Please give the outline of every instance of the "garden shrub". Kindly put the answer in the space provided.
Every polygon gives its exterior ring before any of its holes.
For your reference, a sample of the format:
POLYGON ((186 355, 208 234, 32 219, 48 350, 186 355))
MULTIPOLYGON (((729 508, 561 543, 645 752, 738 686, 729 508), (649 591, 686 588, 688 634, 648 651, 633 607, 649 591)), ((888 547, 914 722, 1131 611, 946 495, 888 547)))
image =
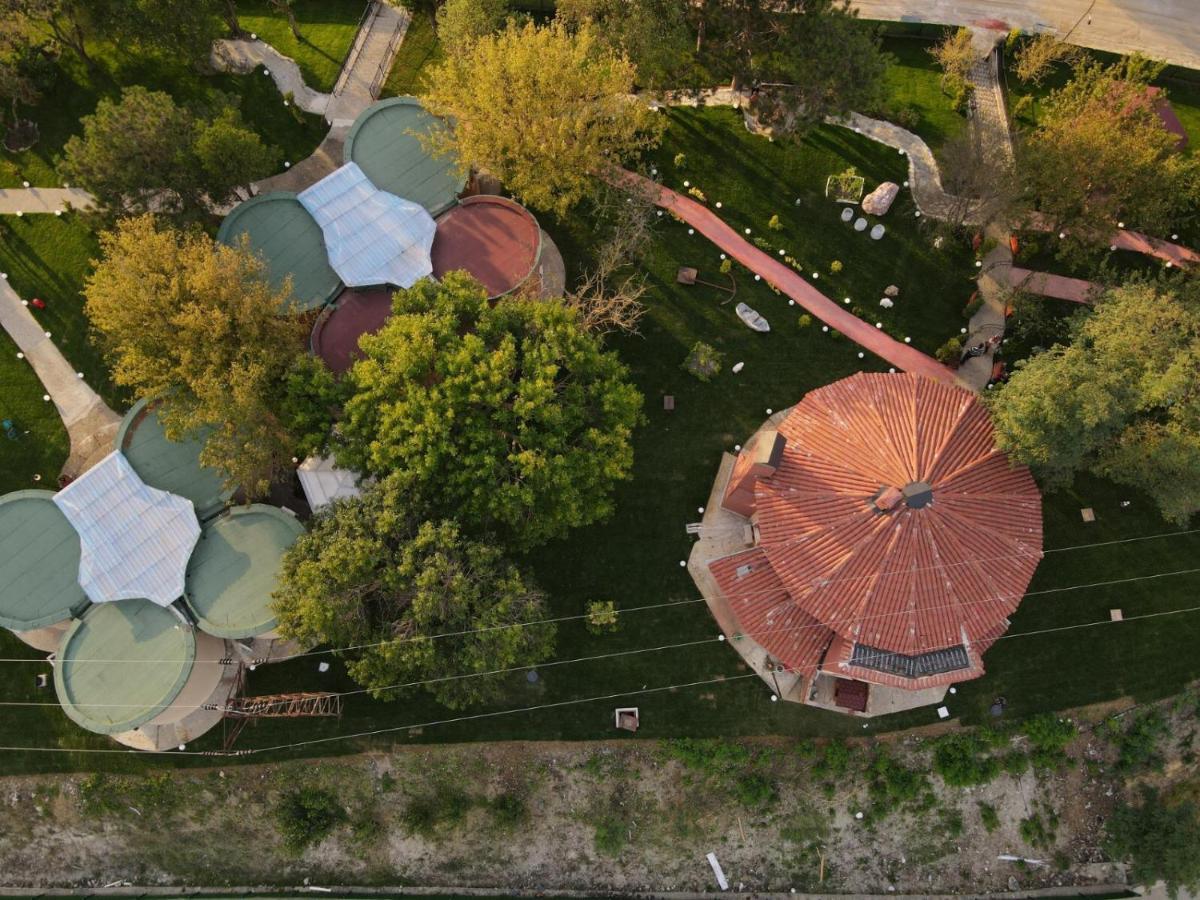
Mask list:
POLYGON ((674 166, 677 168, 684 168, 686 165, 686 155, 681 152, 676 154, 673 160, 674 166))
POLYGON ((1134 718, 1118 739, 1118 758, 1116 762, 1116 770, 1126 776, 1145 771, 1160 771, 1164 761, 1158 746, 1159 740, 1167 731, 1167 722, 1161 711, 1155 707, 1134 718))
POLYGON ((441 783, 434 786, 431 792, 410 798, 401 817, 403 823, 410 832, 427 837, 433 835, 444 826, 451 827, 461 822, 474 804, 473 799, 458 787, 447 783, 441 783))
POLYGON ((738 778, 735 787, 735 795, 740 804, 750 809, 758 809, 771 805, 776 801, 778 796, 774 781, 765 775, 758 773, 749 773, 738 778))
POLYGON ((960 362, 963 350, 963 343, 961 337, 957 336, 953 336, 945 341, 935 352, 935 357, 941 362, 948 365, 960 362))
POLYGON ((978 805, 981 823, 985 829, 989 834, 995 831, 999 826, 999 817, 996 808, 992 805, 985 802, 979 801, 978 805))
POLYGON ((683 368, 692 375, 703 382, 707 382, 720 373, 723 355, 710 345, 703 342, 696 342, 683 364, 683 368))
POLYGON ((608 632, 616 632, 619 627, 619 618, 614 602, 610 601, 593 601, 588 604, 586 626, 589 632, 599 635, 608 632))
POLYGON ((773 214, 768 221, 768 228, 777 231, 782 230, 784 226, 778 214, 773 214))
POLYGON ((706 195, 704 194, 702 190, 695 186, 693 186, 688 189, 688 194, 703 203, 707 203, 706 195))
POLYGON ((1064 750, 1077 735, 1078 731, 1073 722, 1050 713, 1043 713, 1026 721, 1022 727, 1022 731, 1028 738, 1033 746, 1032 761, 1035 767, 1040 770, 1057 770, 1069 762, 1064 750))
POLYGON ((806 313, 801 315, 798 320, 799 327, 803 328, 807 328, 811 327, 813 320, 811 315, 806 313))
POLYGON ((885 815, 893 809, 906 804, 915 804, 930 792, 929 778, 923 773, 906 767, 895 759, 882 748, 869 767, 869 792, 879 815, 885 815))
POLYGON ((285 793, 276 811, 277 826, 286 848, 294 853, 300 853, 307 847, 322 840, 347 818, 346 812, 332 791, 309 787, 285 793))
POLYGON ((1200 809, 1190 800, 1174 805, 1162 802, 1155 789, 1143 788, 1139 806, 1124 802, 1118 805, 1106 826, 1107 836, 1105 850, 1113 859, 1133 861, 1130 876, 1135 883, 1148 886, 1160 880, 1164 880, 1172 897, 1181 887, 1194 891, 1200 886, 1200 855, 1195 848, 1200 847, 1200 809))
POLYGON ((1052 812, 1048 812, 1044 820, 1041 813, 1035 813, 1020 821, 1020 833, 1023 840, 1032 847, 1039 849, 1048 849, 1055 841, 1057 836, 1056 831, 1058 823, 1058 817, 1052 812))
POLYGON ((719 267, 719 271, 723 274, 729 274, 732 270, 732 259, 727 258, 722 260, 719 267))
POLYGON ((966 733, 951 733, 940 738, 935 742, 934 759, 934 768, 946 784, 959 787, 987 784, 996 778, 1000 771, 1000 761, 985 755, 986 748, 977 737, 966 733))
POLYGON ((1001 760, 1004 771, 1014 777, 1019 777, 1025 773, 1028 769, 1030 764, 1030 760, 1028 756, 1019 750, 1014 750, 1005 754, 1001 760))
POLYGON ((842 740, 832 740, 824 745, 821 756, 814 766, 814 773, 819 777, 830 777, 835 778, 843 776, 848 770, 852 757, 852 749, 842 740))
POLYGON ((843 269, 843 263, 839 260, 834 259, 830 264, 829 269, 831 273, 836 274, 840 273, 843 269))

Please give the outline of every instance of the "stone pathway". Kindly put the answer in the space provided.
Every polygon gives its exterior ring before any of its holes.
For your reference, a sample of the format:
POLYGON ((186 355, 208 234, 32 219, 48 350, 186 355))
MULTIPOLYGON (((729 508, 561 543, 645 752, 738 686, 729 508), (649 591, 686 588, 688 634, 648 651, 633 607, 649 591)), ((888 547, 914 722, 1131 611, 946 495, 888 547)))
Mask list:
POLYGON ((0 323, 12 338, 39 378, 61 417, 70 437, 70 455, 62 473, 74 477, 81 473, 109 452, 121 419, 85 382, 57 348, 6 279, 0 279, 0 323))
POLYGON ((324 115, 331 99, 329 94, 315 91, 306 84, 298 65, 294 60, 278 52, 273 46, 259 39, 221 39, 214 42, 209 59, 214 69, 246 75, 263 65, 282 95, 291 94, 296 105, 306 112, 324 115))
POLYGON ((356 117, 375 101, 411 21, 411 15, 407 9, 377 0, 365 26, 357 34, 348 59, 335 86, 325 119, 335 126, 350 126, 356 117))
POLYGON ((646 192, 656 204, 686 222, 732 257, 828 325, 897 368, 919 373, 943 383, 960 384, 959 379, 954 372, 920 351, 885 334, 827 297, 807 282, 793 269, 751 244, 704 205, 632 172, 622 171, 617 178, 633 189, 646 192))
POLYGON ((29 187, 31 188, 0 189, 0 214, 47 214, 65 211, 69 208, 82 209, 90 207, 94 199, 88 192, 78 188, 55 188, 29 187))

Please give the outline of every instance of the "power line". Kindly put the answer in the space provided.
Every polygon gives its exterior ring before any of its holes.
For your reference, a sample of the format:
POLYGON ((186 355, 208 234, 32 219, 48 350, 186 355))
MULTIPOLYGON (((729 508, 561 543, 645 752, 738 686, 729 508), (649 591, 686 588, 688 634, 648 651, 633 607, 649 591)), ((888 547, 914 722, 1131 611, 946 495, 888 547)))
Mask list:
MULTIPOLYGON (((270 659, 271 664, 323 655, 419 641, 472 635, 516 628, 525 628, 585 619, 589 617, 588 612, 511 624, 488 626, 481 628, 397 638, 367 643, 317 649, 270 659)), ((941 563, 928 566, 849 576, 824 581, 822 587, 853 581, 897 575, 909 575, 918 572, 950 569, 954 567, 1011 559, 1033 558, 1038 554, 1006 554, 989 557, 978 557, 956 563, 941 563)), ((1189 529, 1043 550, 1042 555, 1103 547, 1200 533, 1200 529, 1189 529)), ((706 602, 710 598, 700 597, 619 609, 615 612, 622 614, 706 602)), ((157 663, 174 662, 174 659, 144 659, 132 660, 120 658, 74 657, 58 659, 54 662, 157 663)), ((1037 595, 1047 591, 1037 591, 1014 595, 1004 595, 923 608, 928 611, 1037 595)), ((773 593, 773 588, 725 595, 726 599, 741 599, 773 593)), ((43 663, 46 658, 0 658, 0 663, 43 663)), ((906 613, 888 613, 846 621, 867 621, 906 613)), ((1199 568, 1155 576, 1181 574, 1200 572, 1199 568)), ((196 660, 195 663, 216 664, 219 660, 196 660)))
MULTIPOLYGON (((593 662, 601 660, 683 648, 724 641, 724 634, 713 637, 679 643, 632 649, 563 660, 556 660, 480 672, 462 673, 372 688, 364 688, 334 693, 339 697, 394 691, 478 677, 491 677, 539 668, 544 669, 583 662, 593 662)), ((1028 593, 1020 596, 1033 596, 1114 585, 1200 571, 1196 569, 1129 577, 1106 581, 1056 587, 1028 593)), ((756 632, 744 632, 741 636, 756 639, 779 633, 793 633, 812 628, 833 629, 825 623, 817 622, 812 624, 787 626, 756 632)), ((1111 620, 1102 621, 1063 626, 1050 629, 1046 632, 1021 632, 1004 634, 991 643, 1008 638, 1103 624, 1111 620)), ((58 702, 42 701, 0 701, 0 707, 23 707, 60 706, 58 702)), ((1200 607, 1194 607, 1125 617, 1123 621, 1197 611, 1200 607)), ((81 708, 141 708, 144 704, 75 704, 81 708)), ((857 657, 859 661, 884 658, 893 654, 889 650, 857 657)), ((217 704, 198 704, 194 705, 172 705, 172 709, 194 709, 211 708, 217 704)), ((920 652, 936 650, 940 646, 928 646, 920 652)), ((907 611, 888 615, 906 615, 907 611)))

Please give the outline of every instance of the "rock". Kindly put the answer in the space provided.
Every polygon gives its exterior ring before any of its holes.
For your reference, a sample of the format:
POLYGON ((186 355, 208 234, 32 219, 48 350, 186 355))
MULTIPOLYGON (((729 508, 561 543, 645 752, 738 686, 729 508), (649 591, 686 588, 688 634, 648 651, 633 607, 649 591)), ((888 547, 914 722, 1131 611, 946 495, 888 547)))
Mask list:
POLYGON ((884 295, 887 297, 893 298, 897 297, 900 292, 899 286, 894 285, 890 285, 884 289, 884 295))
POLYGON ((845 207, 841 213, 841 220, 844 222, 849 222, 854 216, 854 209, 851 207, 845 207))
POLYGON ((872 215, 883 215, 888 212, 899 192, 899 186, 892 182, 883 182, 873 191, 861 200, 862 211, 872 215))
POLYGON ((879 240, 885 235, 885 227, 881 224, 877 224, 871 229, 870 236, 873 240, 879 240))
POLYGON ((868 224, 865 218, 860 217, 855 221, 853 226, 855 231, 860 232, 865 230, 868 224))
POLYGON ((893 301, 886 296, 879 301, 879 305, 883 308, 887 309, 891 309, 894 305, 893 301))

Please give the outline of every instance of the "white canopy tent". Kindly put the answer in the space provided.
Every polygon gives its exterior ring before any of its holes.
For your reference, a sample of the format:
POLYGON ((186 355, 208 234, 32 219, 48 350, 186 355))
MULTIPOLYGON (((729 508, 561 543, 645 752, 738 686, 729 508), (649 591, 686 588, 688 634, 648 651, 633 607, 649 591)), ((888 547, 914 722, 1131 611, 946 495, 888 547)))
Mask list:
POLYGON ((320 509, 339 499, 356 497, 360 495, 361 491, 357 484, 358 475, 353 471, 336 467, 332 458, 326 457, 310 456, 304 460, 298 468, 298 475, 306 498, 312 511, 316 512, 320 509))
POLYGON ((330 265, 347 287, 364 287, 388 284, 404 288, 432 274, 431 252, 436 229, 435 221, 421 205, 376 188, 356 163, 348 163, 297 195, 299 201, 314 218, 323 231, 330 265))
POLYGON ((95 603, 143 598, 165 607, 183 595, 186 567, 201 530, 191 500, 145 485, 121 452, 116 450, 55 495, 54 501, 80 536, 79 583, 90 600, 95 603))

